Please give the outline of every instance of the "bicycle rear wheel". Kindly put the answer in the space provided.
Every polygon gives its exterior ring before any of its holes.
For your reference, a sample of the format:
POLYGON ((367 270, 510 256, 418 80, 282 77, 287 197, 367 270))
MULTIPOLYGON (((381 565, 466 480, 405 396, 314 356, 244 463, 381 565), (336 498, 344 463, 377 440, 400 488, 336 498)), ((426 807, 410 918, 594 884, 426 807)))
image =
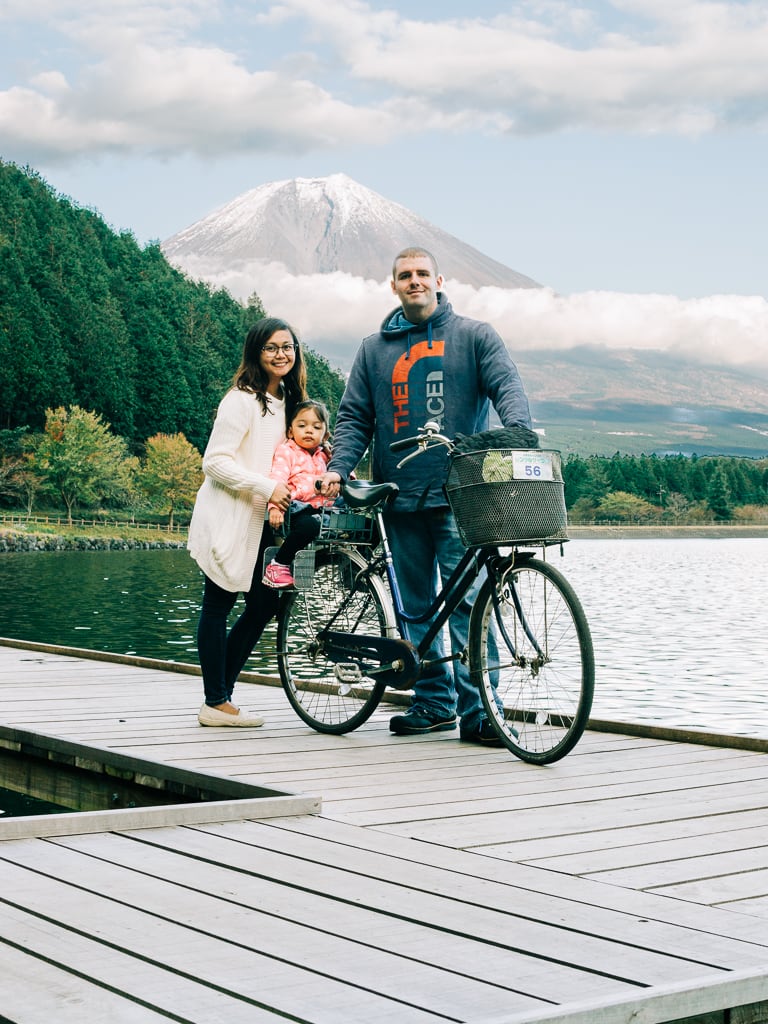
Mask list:
MULTIPOLYGON (((357 728, 369 718, 381 700, 386 684, 372 677, 349 672, 325 655, 318 634, 328 623, 352 591, 357 575, 368 563, 354 548, 318 548, 311 590, 285 593, 278 618, 277 641, 277 659, 282 684, 289 701, 302 720, 319 732, 341 734, 357 728)), ((333 630, 375 636, 398 636, 394 617, 385 587, 379 577, 370 577, 357 584, 354 594, 333 623, 333 630)))
POLYGON ((470 670, 473 681, 479 686, 485 710, 506 748, 525 761, 542 765, 559 760, 575 746, 587 725, 594 691, 594 654, 587 620, 576 594, 563 575, 547 563, 527 557, 485 582, 473 611, 469 633, 470 670))

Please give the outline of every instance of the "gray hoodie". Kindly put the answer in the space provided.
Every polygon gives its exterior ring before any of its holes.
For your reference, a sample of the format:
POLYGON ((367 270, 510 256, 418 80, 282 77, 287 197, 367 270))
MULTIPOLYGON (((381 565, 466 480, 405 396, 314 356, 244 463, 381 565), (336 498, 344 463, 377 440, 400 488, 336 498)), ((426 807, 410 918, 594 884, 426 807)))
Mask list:
POLYGON ((438 307, 425 323, 414 326, 404 319, 400 306, 386 317, 379 332, 365 338, 356 356, 338 412, 333 439, 333 455, 328 468, 347 479, 373 440, 373 478, 377 481, 396 481, 401 489, 394 508, 402 512, 447 506, 443 488, 447 472, 447 451, 441 448, 417 456, 398 471, 395 466, 405 453, 391 454, 390 442, 411 436, 428 420, 436 421, 448 437, 488 430, 491 404, 504 426, 531 426, 529 407, 519 374, 499 335, 489 324, 456 315, 443 292, 438 294, 438 307))

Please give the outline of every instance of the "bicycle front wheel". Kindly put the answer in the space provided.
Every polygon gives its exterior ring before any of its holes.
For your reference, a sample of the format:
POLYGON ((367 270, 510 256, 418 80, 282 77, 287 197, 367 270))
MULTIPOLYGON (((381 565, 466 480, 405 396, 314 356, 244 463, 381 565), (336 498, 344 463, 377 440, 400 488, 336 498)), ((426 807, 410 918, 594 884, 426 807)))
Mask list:
POLYGON ((525 761, 542 765, 559 760, 573 748, 586 728, 594 691, 594 656, 590 632, 584 611, 572 587, 558 570, 535 558, 526 558, 486 580, 472 613, 469 636, 470 671, 473 681, 479 686, 485 710, 506 748, 525 761))
POLYGON ((319 633, 333 618, 333 630, 373 636, 398 636, 394 616, 383 581, 375 576, 356 581, 358 574, 368 563, 356 549, 339 547, 317 550, 312 589, 286 593, 278 618, 277 641, 277 659, 282 684, 291 705, 304 722, 319 732, 341 734, 352 730, 363 724, 378 706, 385 689, 384 682, 358 672, 352 672, 325 656, 319 633))

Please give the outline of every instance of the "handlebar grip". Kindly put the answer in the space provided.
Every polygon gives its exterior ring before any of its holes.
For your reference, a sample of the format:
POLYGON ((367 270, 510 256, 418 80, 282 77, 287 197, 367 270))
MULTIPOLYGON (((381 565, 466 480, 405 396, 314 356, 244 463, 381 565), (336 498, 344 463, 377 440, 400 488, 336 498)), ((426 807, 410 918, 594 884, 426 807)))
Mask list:
POLYGON ((410 437, 401 439, 390 443, 389 447, 391 452, 397 452, 416 447, 422 439, 417 436, 415 437, 410 437))
POLYGON ((314 482, 314 490, 319 493, 321 491, 322 485, 322 481, 320 478, 316 478, 314 482))

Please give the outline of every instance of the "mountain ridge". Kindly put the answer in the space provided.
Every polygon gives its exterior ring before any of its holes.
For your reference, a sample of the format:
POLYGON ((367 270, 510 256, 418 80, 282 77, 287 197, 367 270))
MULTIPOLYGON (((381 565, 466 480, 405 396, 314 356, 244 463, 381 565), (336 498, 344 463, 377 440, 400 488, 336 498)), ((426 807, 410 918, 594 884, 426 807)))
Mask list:
POLYGON ((293 275, 324 274, 341 271, 378 282, 390 278, 392 256, 408 245, 421 245, 439 256, 442 275, 476 287, 537 288, 539 283, 487 256, 407 209, 358 183, 342 173, 322 178, 298 178, 264 184, 240 195, 164 241, 160 247, 171 262, 183 268, 205 262, 211 271, 235 268, 259 261, 283 264, 293 275))

